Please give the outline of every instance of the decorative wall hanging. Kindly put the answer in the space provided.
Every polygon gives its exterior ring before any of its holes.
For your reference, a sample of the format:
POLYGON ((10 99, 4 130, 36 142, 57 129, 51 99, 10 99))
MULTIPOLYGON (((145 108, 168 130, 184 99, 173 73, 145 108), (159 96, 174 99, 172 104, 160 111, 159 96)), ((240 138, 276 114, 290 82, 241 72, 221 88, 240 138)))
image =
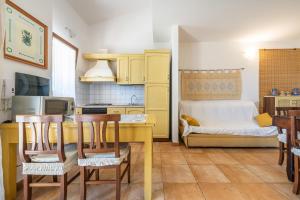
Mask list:
POLYGON ((181 94, 182 100, 219 100, 240 99, 241 97, 241 74, 240 70, 230 70, 226 71, 222 70, 215 70, 213 71, 185 71, 181 72, 181 94))
POLYGON ((4 10, 5 18, 5 33, 4 56, 5 58, 21 62, 27 64, 42 68, 47 69, 48 65, 48 27, 44 24, 13 3, 11 1, 7 0, 5 6, 4 10))

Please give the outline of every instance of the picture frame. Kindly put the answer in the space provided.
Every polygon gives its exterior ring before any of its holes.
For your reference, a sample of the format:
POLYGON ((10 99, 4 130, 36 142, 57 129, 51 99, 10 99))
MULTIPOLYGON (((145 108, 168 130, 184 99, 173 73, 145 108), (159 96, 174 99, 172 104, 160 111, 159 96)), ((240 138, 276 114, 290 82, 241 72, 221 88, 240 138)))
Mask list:
POLYGON ((6 3, 4 7, 4 25, 5 29, 4 52, 4 58, 16 61, 44 69, 48 69, 48 26, 43 23, 9 0, 6 0, 6 3))

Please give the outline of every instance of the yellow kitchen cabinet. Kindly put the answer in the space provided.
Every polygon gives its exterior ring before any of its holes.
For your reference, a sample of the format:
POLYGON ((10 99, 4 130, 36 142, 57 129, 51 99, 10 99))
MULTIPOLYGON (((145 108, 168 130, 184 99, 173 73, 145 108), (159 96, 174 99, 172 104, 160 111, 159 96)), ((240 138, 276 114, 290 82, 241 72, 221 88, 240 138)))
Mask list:
POLYGON ((117 59, 117 83, 120 84, 144 84, 145 77, 144 72, 144 55, 142 54, 133 54, 131 55, 123 56, 119 56, 117 59))
POLYGON ((169 84, 170 74, 170 53, 169 51, 165 51, 147 50, 149 51, 145 51, 145 75, 146 81, 145 79, 146 84, 156 83, 165 84, 169 84))
POLYGON ((152 114, 156 117, 157 123, 153 130, 153 137, 158 138, 169 139, 170 127, 170 95, 169 91, 170 85, 170 65, 171 55, 169 50, 145 50, 144 55, 145 53, 145 114, 152 114))
POLYGON ((154 129, 153 130, 153 137, 156 138, 168 138, 169 136, 169 85, 167 84, 146 84, 145 89, 145 110, 146 114, 152 114, 156 117, 157 123, 154 129))
POLYGON ((107 114, 126 114, 126 110, 125 107, 111 107, 107 108, 107 114))
POLYGON ((145 80, 144 69, 144 61, 145 63, 144 55, 135 55, 133 56, 129 56, 129 84, 144 84, 145 80))
POLYGON ((129 84, 129 57, 127 56, 121 56, 117 58, 117 83, 120 84, 129 84))
POLYGON ((126 110, 126 114, 144 114, 145 113, 145 109, 141 107, 127 107, 126 110))
POLYGON ((82 113, 82 108, 80 107, 76 107, 75 110, 75 114, 77 115, 81 115, 82 113))

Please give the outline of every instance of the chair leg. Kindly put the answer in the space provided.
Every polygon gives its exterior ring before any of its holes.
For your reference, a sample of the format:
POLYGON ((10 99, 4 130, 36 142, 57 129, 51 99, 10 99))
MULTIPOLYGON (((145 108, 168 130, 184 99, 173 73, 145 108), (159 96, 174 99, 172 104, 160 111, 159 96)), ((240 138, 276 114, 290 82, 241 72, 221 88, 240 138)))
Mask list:
POLYGON ((53 182, 57 182, 58 181, 57 176, 54 175, 53 178, 53 182))
POLYGON ((87 176, 85 167, 80 167, 80 200, 85 200, 86 198, 86 186, 85 182, 86 180, 86 176, 87 176))
POLYGON ((129 152, 127 160, 128 160, 128 173, 127 171, 128 175, 127 173, 128 177, 128 184, 130 184, 131 179, 130 181, 131 167, 131 148, 129 145, 129 152))
POLYGON ((278 164, 281 165, 283 164, 284 160, 284 152, 285 154, 284 149, 284 143, 280 142, 279 143, 279 157, 278 164))
POLYGON ((121 167, 119 164, 116 168, 116 200, 120 200, 121 194, 121 167))
POLYGON ((25 175, 23 181, 24 196, 24 200, 31 200, 32 194, 32 187, 31 189, 30 184, 32 181, 32 176, 30 175, 25 175))
POLYGON ((96 169, 95 174, 95 179, 98 180, 99 180, 99 170, 101 169, 96 169))
POLYGON ((66 173, 60 177, 60 200, 66 200, 67 198, 67 173, 66 173))
POLYGON ((300 157, 296 156, 294 158, 294 171, 295 177, 294 182, 293 191, 295 194, 299 194, 300 188, 300 170, 299 172, 300 168, 300 157))

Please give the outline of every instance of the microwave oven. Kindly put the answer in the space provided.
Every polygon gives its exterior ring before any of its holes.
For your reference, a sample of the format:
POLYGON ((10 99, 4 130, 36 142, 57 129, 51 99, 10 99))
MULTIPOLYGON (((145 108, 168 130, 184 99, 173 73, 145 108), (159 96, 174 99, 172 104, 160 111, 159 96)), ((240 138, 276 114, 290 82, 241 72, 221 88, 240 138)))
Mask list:
POLYGON ((66 97, 61 97, 39 96, 13 96, 12 99, 12 120, 15 121, 16 117, 16 115, 53 115, 57 114, 66 116, 70 116, 74 114, 74 109, 75 107, 74 102, 74 98, 66 97))

